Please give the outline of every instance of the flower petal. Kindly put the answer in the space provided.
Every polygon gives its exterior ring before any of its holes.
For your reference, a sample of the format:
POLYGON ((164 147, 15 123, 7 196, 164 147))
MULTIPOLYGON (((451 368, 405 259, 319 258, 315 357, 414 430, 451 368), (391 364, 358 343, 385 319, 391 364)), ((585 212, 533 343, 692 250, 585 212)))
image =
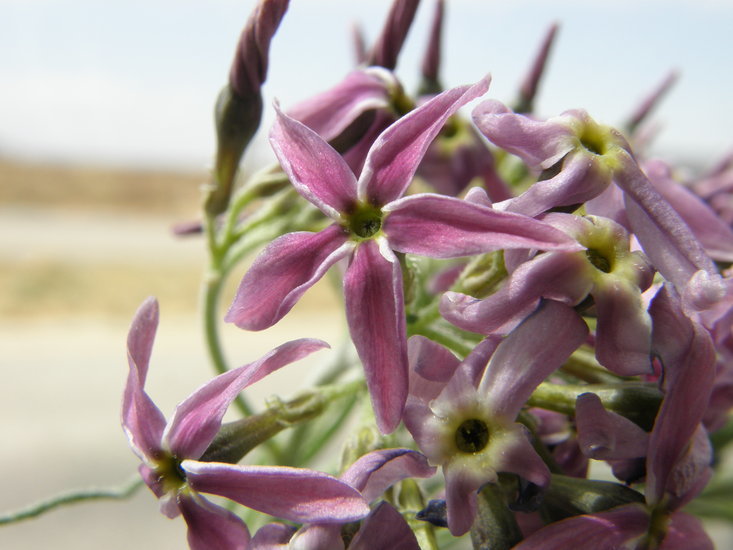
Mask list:
POLYGON ((544 121, 536 120, 528 116, 517 114, 497 100, 487 100, 476 107, 473 112, 473 119, 477 127, 488 139, 501 148, 520 157, 533 167, 549 168, 556 163, 576 146, 573 130, 566 117, 557 117, 544 121))
POLYGON ((535 182, 527 190, 517 197, 509 199, 496 204, 497 209, 524 214, 528 216, 536 216, 546 211, 556 207, 578 205, 601 195, 608 186, 611 180, 607 171, 594 159, 589 160, 585 152, 570 153, 562 165, 562 168, 558 174, 551 178, 535 182))
POLYGON ((621 278, 607 278, 597 283, 592 293, 597 311, 596 356, 599 362, 608 369, 622 376, 633 376, 651 372, 651 321, 643 305, 638 287, 621 278))
POLYGON ((133 320, 128 336, 127 342, 129 371, 123 398, 122 415, 122 425, 133 451, 144 461, 157 455, 161 448, 161 438, 166 422, 163 415, 144 390, 151 352, 159 319, 158 302, 153 298, 148 298, 139 308, 133 320))
POLYGON ((286 548, 289 550, 345 550, 344 542, 341 536, 341 525, 335 524, 310 524, 304 526, 297 531, 286 548))
POLYGON ((333 264, 350 253, 353 247, 340 226, 335 224, 318 233, 299 232, 286 234, 273 241, 261 252, 241 281, 233 302, 226 315, 225 320, 247 330, 260 330, 270 327, 282 318, 295 304, 306 290, 318 281, 333 264))
POLYGON ((384 449, 368 453, 353 463, 341 477, 342 480, 361 492, 365 499, 369 502, 374 501, 391 486, 395 483, 409 477, 416 477, 425 478, 433 475, 437 469, 428 465, 426 457, 416 451, 398 448, 399 449, 384 449))
POLYGON ((408 390, 408 368, 402 275, 398 260, 386 245, 385 241, 380 239, 379 245, 376 241, 365 241, 359 245, 344 278, 344 289, 347 319, 352 339, 363 364, 367 382, 379 429, 385 433, 391 433, 400 422, 408 390))
POLYGON ((356 201, 356 178, 342 157, 318 134, 303 124, 287 116, 276 107, 277 118, 270 134, 270 141, 276 156, 297 191, 320 209, 328 216, 336 220, 340 220, 340 213, 350 209, 356 201))
POLYGON ((600 460, 640 458, 646 455, 649 436, 644 430, 626 418, 605 409, 599 397, 593 393, 586 393, 579 395, 576 401, 575 417, 578 436, 578 444, 585 455, 591 458, 600 460))
POLYGON ((452 535, 459 536, 468 532, 475 519, 477 510, 477 492, 480 486, 488 480, 477 472, 472 472, 465 469, 448 464, 443 467, 446 487, 446 494, 447 516, 449 529, 452 535))
POLYGON ((500 249, 529 248, 553 250, 577 251, 583 249, 576 241, 561 231, 542 222, 523 215, 498 211, 488 207, 455 198, 429 194, 420 194, 404 198, 386 205, 383 210, 389 214, 384 221, 383 227, 392 248, 399 251, 438 258, 450 258, 473 255, 500 249))
POLYGON ((490 334, 510 323, 515 323, 533 311, 541 297, 564 302, 574 306, 584 299, 592 287, 592 283, 583 275, 585 260, 577 254, 548 253, 537 256, 521 264, 495 293, 481 300, 455 292, 446 292, 441 299, 440 311, 445 319, 462 329, 483 334, 490 334))
POLYGON ((371 147, 358 183, 358 197, 380 207, 402 196, 412 179, 414 174, 428 147, 440 131, 447 119, 458 111, 465 104, 487 92, 490 78, 487 77, 474 85, 454 88, 437 95, 393 124, 383 132, 371 147))
POLYGON ((510 438, 506 436, 507 444, 502 445, 502 451, 500 459, 493 465, 497 471, 514 473, 540 487, 546 487, 550 482, 550 471, 546 464, 539 456, 528 439, 527 430, 519 424, 513 424, 514 432, 510 438))
POLYGON ((515 328, 499 345, 495 351, 480 383, 479 389, 496 416, 513 421, 521 408, 537 386, 561 365, 586 339, 588 332, 587 326, 577 313, 570 306, 551 300, 542 302, 536 311, 515 328))
POLYGON ((513 550, 566 550, 570 548, 591 548, 595 550, 617 550, 624 547, 624 542, 639 537, 647 531, 649 524, 649 517, 641 505, 634 504, 620 506, 599 514, 575 516, 561 521, 552 523, 537 531, 514 547, 513 550))
POLYGON ((197 491, 223 496, 255 510, 280 518, 300 523, 340 523, 359 520, 369 514, 369 507, 359 492, 340 480, 321 472, 297 468, 266 466, 246 466, 217 463, 208 463, 186 460, 182 464, 190 486, 197 491))
POLYGON ((410 395, 426 402, 435 399, 460 363, 459 359, 446 348, 423 336, 416 335, 409 338, 408 343, 408 352, 410 371, 410 383, 409 387, 410 395))
POLYGON ((694 516, 683 512, 676 512, 671 515, 667 533, 659 548, 661 550, 688 550, 693 548, 696 550, 714 550, 714 544, 706 532, 702 524, 701 520, 694 516))
POLYGON ((626 154, 621 154, 622 168, 615 171, 615 180, 623 191, 628 218, 633 231, 647 256, 662 275, 682 290, 694 273, 701 269, 712 275, 718 274, 714 264, 690 229, 664 198, 653 187, 634 159, 626 154))
POLYGON ((289 542, 297 529, 293 526, 279 523, 268 523, 257 530, 251 541, 251 550, 289 550, 289 542))
POLYGON ((673 179, 669 167, 660 161, 650 161, 644 165, 644 169, 648 176, 651 183, 679 214, 712 258, 719 261, 733 262, 733 230, 702 200, 686 187, 673 179))
POLYGON ((203 385, 184 401, 178 405, 169 423, 163 436, 173 454, 180 458, 199 458, 210 444, 221 426, 222 419, 229 405, 243 389, 274 371, 329 345, 324 342, 313 339, 301 339, 282 344, 254 362, 232 370, 220 375, 203 385))
POLYGON ((188 527, 187 539, 191 550, 249 550, 250 535, 247 527, 241 519, 231 512, 219 506, 213 504, 199 495, 188 496, 184 494, 179 497, 178 503, 179 507, 188 527))
POLYGON ((370 514, 364 521, 349 546, 349 550, 373 550, 378 549, 403 550, 420 550, 415 534, 400 513, 388 502, 382 501, 370 514))
POLYGON ((324 140, 329 141, 341 134, 359 115, 368 110, 388 108, 390 89, 398 85, 392 73, 380 67, 370 67, 350 72, 343 80, 331 88, 299 103, 286 111, 292 119, 299 121, 320 135, 324 140))
POLYGON ((659 411, 652 431, 647 459, 647 501, 653 503, 662 498, 671 481, 670 476, 694 434, 707 409, 715 374, 715 351, 709 334, 703 327, 686 316, 678 299, 666 285, 655 296, 650 307, 653 324, 653 348, 662 361, 666 394, 659 411))

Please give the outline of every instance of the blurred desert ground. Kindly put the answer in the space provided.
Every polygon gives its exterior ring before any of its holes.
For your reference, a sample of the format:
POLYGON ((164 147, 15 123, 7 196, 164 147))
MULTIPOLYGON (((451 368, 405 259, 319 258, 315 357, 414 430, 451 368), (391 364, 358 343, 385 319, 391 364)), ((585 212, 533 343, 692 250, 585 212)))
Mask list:
MULTIPOLYGON (((161 319, 147 389, 166 415, 187 395, 211 376, 204 349, 197 311, 199 284, 205 260, 201 237, 174 238, 171 229, 176 223, 197 219, 200 186, 206 174, 124 170, 66 165, 43 165, 0 159, 0 366, 3 375, 0 392, 0 469, 3 473, 0 515, 68 489, 121 484, 134 475, 137 464, 119 425, 120 403, 126 372, 125 338, 130 321, 139 304, 150 294, 159 297, 161 319)), ((0 527, 0 550, 55 548, 83 550, 176 549, 186 548, 184 522, 163 517, 149 491, 143 488, 130 500, 74 504, 36 519, 0 527)), ((321 338, 336 346, 344 336, 336 295, 324 285, 308 293, 292 314, 271 330, 249 334, 232 327, 224 327, 223 340, 232 365, 247 363, 285 340, 308 336, 321 338)), ((261 405, 272 393, 288 398, 308 377, 319 358, 319 353, 263 380, 253 388, 252 402, 261 405)), ((244 266, 234 277, 224 302, 230 298, 244 266)))
MULTIPOLYGON (((3 377, 0 389, 0 469, 3 473, 0 514, 74 488, 116 486, 132 477, 138 464, 119 426, 119 407, 126 374, 125 341, 128 325, 138 305, 151 294, 160 300, 161 320, 147 385, 150 394, 167 416, 179 401, 211 376, 203 345, 197 310, 199 284, 206 257, 200 237, 174 238, 171 229, 175 224, 196 219, 203 174, 65 165, 42 165, 0 159, 0 365, 3 377)), ((184 523, 159 515, 156 501, 145 487, 129 500, 82 503, 64 507, 33 520, 0 527, 0 550, 70 549, 81 550, 186 549, 184 523)), ((246 333, 230 326, 222 327, 225 348, 232 364, 245 364, 286 340, 308 336, 322 338, 337 347, 345 333, 336 293, 324 283, 308 292, 294 310, 272 329, 259 333, 246 333)), ((308 380, 325 351, 259 381, 251 390, 252 401, 260 406, 269 395, 289 396, 308 380)), ((733 547, 730 526, 712 525, 719 550, 733 547)), ((229 300, 244 266, 233 277, 224 302, 229 300)))

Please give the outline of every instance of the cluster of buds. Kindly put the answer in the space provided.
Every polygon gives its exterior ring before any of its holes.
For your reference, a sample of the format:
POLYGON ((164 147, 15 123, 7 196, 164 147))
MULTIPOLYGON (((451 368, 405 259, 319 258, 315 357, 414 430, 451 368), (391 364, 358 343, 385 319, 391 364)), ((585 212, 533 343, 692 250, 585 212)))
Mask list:
POLYGON ((661 549, 713 547, 698 518, 682 509, 700 496, 713 475, 714 448, 710 436, 728 424, 733 398, 733 290, 729 271, 733 256, 730 159, 694 181, 679 181, 670 165, 643 157, 638 129, 669 80, 643 106, 623 132, 597 122, 581 109, 542 119, 531 111, 557 26, 551 27, 513 107, 486 97, 491 78, 478 75, 476 83, 443 90, 439 73, 443 2, 438 0, 417 95, 407 94, 395 73, 398 55, 417 8, 417 0, 395 0, 381 35, 371 48, 357 35, 357 67, 333 87, 294 106, 275 105, 276 119, 268 137, 279 163, 235 184, 238 164, 259 123, 269 44, 287 10, 287 0, 260 0, 241 37, 230 78, 216 108, 220 150, 210 186, 205 189, 204 214, 211 262, 205 283, 207 336, 213 361, 220 374, 181 403, 168 423, 143 389, 159 311, 151 298, 138 310, 128 340, 130 370, 123 406, 123 426, 142 463, 140 471, 167 516, 184 516, 191 549, 438 549, 461 537, 475 548, 536 550, 599 548, 661 549), (250 332, 277 324, 327 271, 340 277, 352 350, 341 355, 313 388, 254 414, 240 392, 269 373, 328 345, 309 338, 287 342, 253 363, 231 370, 225 364, 216 329, 222 282, 248 252, 260 248, 223 319, 250 332), (313 470, 318 451, 335 446, 348 425, 340 471, 313 470), (218 495, 266 515, 253 519, 244 508, 220 507, 202 494, 218 495), (223 414, 235 402, 243 413, 241 420, 222 424, 223 414), (357 403, 363 403, 361 424, 345 423, 357 403), (460 109, 473 103, 469 117, 460 109))

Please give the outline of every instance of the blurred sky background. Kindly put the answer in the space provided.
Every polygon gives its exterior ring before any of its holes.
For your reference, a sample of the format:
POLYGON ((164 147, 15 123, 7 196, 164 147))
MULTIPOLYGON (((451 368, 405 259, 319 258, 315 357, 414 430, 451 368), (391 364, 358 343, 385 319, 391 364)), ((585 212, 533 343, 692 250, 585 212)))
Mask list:
MULTIPOLYGON (((208 168, 214 147, 212 104, 227 75, 234 47, 255 0, 0 0, 0 156, 18 156, 35 160, 105 163, 201 170, 208 168)), ((535 1, 447 0, 443 77, 446 86, 474 82, 489 71, 494 76, 489 96, 510 102, 545 30, 554 20, 562 24, 537 106, 539 114, 550 116, 565 109, 584 107, 600 122, 619 125, 641 99, 673 68, 682 76, 655 116, 662 126, 654 150, 686 160, 712 159, 733 148, 733 111, 730 107, 733 78, 730 58, 733 53, 733 0, 617 0, 611 3, 576 0, 535 1)), ((349 26, 360 21, 369 40, 377 36, 391 0, 293 0, 273 45, 267 91, 268 103, 276 96, 284 106, 337 82, 353 64, 349 26)), ((407 89, 413 91, 434 3, 423 1, 397 70, 407 89)))

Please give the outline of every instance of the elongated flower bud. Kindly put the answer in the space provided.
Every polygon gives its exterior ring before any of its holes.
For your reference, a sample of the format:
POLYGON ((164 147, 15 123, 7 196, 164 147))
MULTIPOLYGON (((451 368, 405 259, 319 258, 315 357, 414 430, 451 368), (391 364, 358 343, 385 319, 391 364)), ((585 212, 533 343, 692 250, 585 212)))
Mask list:
POLYGON ((240 38, 230 72, 228 83, 219 94, 215 109, 215 121, 217 132, 217 151, 214 172, 214 183, 206 196, 205 209, 209 215, 216 215, 226 210, 231 193, 237 168, 244 152, 259 126, 263 109, 262 103, 261 88, 267 76, 270 43, 288 7, 288 0, 261 0, 256 7, 249 19, 240 38))

